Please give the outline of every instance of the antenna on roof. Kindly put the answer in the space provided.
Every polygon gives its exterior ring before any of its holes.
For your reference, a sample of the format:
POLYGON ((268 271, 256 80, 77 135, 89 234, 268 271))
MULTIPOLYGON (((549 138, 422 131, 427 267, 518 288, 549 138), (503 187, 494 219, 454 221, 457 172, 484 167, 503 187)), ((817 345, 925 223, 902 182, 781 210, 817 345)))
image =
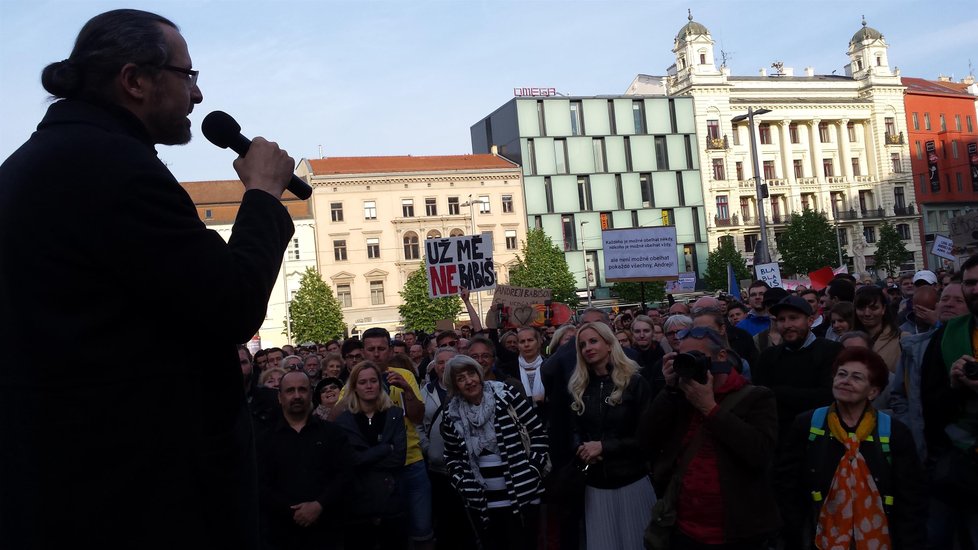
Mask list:
POLYGON ((728 61, 732 59, 735 52, 728 52, 722 49, 721 45, 721 58, 722 62, 721 64, 721 68, 727 67, 728 61))
POLYGON ((969 71, 969 75, 974 76, 974 70, 972 62, 972 61, 969 57, 968 63, 969 71))
POLYGON ((318 147, 319 149, 319 158, 322 159, 324 158, 323 153, 323 145, 320 144, 318 147))

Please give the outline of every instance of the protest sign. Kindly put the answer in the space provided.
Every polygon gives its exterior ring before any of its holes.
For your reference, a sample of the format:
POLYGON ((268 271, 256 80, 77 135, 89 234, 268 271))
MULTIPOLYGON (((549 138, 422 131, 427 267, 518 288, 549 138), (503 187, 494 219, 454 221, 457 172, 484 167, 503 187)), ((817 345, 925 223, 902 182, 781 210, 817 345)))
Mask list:
POLYGON ((758 279, 764 281, 771 287, 776 287, 783 288, 781 273, 778 263, 774 262, 773 263, 761 264, 755 266, 755 270, 758 279))
POLYGON ((696 280, 696 276, 695 272, 684 272, 678 274, 678 280, 668 281, 665 284, 665 291, 670 294, 692 292, 695 290, 696 280))
POLYGON ((952 218, 948 220, 949 236, 955 246, 965 248, 978 244, 978 211, 972 211, 952 218))
POLYGON ((552 289, 520 287, 500 284, 496 286, 493 296, 493 300, 486 318, 486 327, 491 328, 498 328, 500 320, 500 310, 512 317, 527 321, 534 315, 534 306, 542 306, 547 302, 552 300, 552 289))
POLYGON ((679 275, 679 260, 676 241, 676 228, 672 226, 641 228, 602 231, 602 237, 605 277, 606 281, 648 281, 677 279, 679 275))
POLYGON ((478 235, 425 240, 426 267, 428 271, 429 289, 429 297, 434 298, 457 295, 462 287, 474 292, 496 288, 496 276, 493 263, 493 245, 491 232, 478 235))
POLYGON ((957 258, 953 255, 954 243, 950 238, 939 235, 935 235, 931 253, 936 256, 953 261, 957 258))

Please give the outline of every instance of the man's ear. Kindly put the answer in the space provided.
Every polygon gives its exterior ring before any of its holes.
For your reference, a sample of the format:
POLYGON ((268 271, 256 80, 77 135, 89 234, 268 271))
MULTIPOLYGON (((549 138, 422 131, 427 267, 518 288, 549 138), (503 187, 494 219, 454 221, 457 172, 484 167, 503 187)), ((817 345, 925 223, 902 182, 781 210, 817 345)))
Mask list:
POLYGON ((124 95, 126 99, 141 101, 145 100, 148 96, 150 90, 148 86, 154 76, 149 74, 138 65, 133 63, 127 63, 119 70, 118 79, 119 88, 124 95))

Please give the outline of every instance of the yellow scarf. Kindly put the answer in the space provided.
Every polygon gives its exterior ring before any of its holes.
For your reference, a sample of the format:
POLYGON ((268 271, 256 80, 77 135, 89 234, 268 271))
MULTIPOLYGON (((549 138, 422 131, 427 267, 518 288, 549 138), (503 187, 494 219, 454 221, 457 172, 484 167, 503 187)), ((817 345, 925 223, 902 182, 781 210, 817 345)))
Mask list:
POLYGON ((827 424, 833 437, 844 444, 846 450, 837 467, 827 496, 820 511, 815 539, 816 547, 820 550, 888 550, 892 548, 887 521, 881 496, 866 462, 859 450, 859 443, 871 435, 876 425, 876 412, 871 406, 863 415, 854 434, 847 434, 841 425, 835 403, 828 412, 827 424))

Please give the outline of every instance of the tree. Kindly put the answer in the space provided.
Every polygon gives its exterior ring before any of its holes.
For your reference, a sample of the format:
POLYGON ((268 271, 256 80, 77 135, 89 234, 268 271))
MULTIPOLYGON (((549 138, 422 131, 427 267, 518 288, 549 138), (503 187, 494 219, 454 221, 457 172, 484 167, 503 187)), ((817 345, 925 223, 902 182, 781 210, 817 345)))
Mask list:
POLYGON ((806 208, 801 214, 793 213, 781 238, 777 240, 776 245, 781 257, 785 274, 805 274, 827 266, 834 266, 838 261, 838 250, 836 233, 824 214, 806 208))
MULTIPOLYGON (((620 301, 627 304, 636 303, 642 303, 642 282, 616 282, 613 286, 613 291, 617 294, 620 301)), ((644 282, 645 288, 644 297, 646 303, 662 301, 665 297, 665 283, 661 281, 644 282)))
POLYGON ((888 221, 884 221, 879 230, 879 236, 876 246, 876 251, 874 255, 876 271, 880 274, 896 275, 900 270, 900 266, 906 261, 912 258, 912 254, 906 248, 899 234, 896 230, 888 221))
POLYGON ((428 291, 429 286, 425 259, 421 263, 421 267, 410 274, 403 289, 399 293, 402 299, 402 303, 398 308, 401 319, 407 329, 412 330, 423 330, 430 333, 435 330, 437 322, 444 319, 455 320, 462 310, 462 303, 458 296, 430 299, 428 291))
POLYGON ((551 288, 553 301, 566 304, 573 308, 577 307, 579 300, 577 294, 576 280, 570 271, 563 251, 556 247, 542 229, 537 228, 528 232, 521 251, 522 255, 517 255, 517 265, 510 270, 509 283, 518 286, 534 288, 551 288))
POLYGON ((733 265, 735 276, 737 281, 753 278, 747 266, 746 261, 734 245, 734 240, 731 235, 720 239, 720 246, 708 254, 707 268, 703 276, 706 287, 711 290, 728 290, 728 276, 727 267, 728 263, 733 265))
POLYGON ((289 304, 289 325, 292 341, 301 343, 308 342, 325 342, 344 336, 347 326, 343 318, 340 304, 333 294, 331 287, 323 281, 318 272, 310 267, 303 273, 298 291, 289 304))

